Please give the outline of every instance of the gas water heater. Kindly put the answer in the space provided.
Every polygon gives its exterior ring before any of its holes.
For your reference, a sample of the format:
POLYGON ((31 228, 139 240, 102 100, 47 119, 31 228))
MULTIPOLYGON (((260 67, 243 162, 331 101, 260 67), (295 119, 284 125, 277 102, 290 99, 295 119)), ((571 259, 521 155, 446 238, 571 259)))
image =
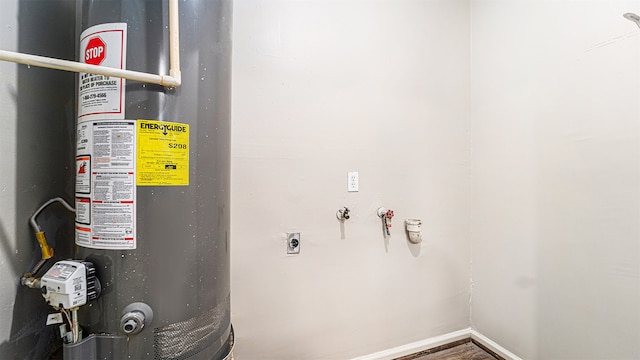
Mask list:
MULTIPOLYGON (((231 25, 232 0, 189 0, 179 2, 179 39, 180 73, 171 75, 181 77, 181 86, 174 88, 90 73, 78 73, 78 96, 75 206, 76 248, 74 259, 53 263, 41 278, 34 275, 39 269, 23 276, 23 284, 41 290, 44 300, 61 313, 59 317, 51 316, 48 322, 60 325, 65 360, 122 359, 222 359, 230 357, 233 340, 230 312, 229 242, 231 25)), ((178 24, 169 16, 173 0, 81 0, 77 5, 79 61, 86 64, 158 74, 168 73, 170 55, 169 27, 178 24)), ((33 221, 43 253, 43 261, 53 250, 49 249, 43 233, 33 221)))

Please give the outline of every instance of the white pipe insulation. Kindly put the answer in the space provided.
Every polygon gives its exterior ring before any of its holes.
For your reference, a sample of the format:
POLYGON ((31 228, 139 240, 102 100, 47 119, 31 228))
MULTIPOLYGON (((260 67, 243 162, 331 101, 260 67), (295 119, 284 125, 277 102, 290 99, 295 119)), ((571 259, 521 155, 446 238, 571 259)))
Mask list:
POLYGON ((181 85, 181 76, 179 51, 180 47, 179 40, 179 13, 178 0, 169 0, 169 33, 170 49, 169 51, 170 63, 169 75, 161 75, 113 68, 47 57, 27 54, 3 50, 0 50, 0 60, 47 68, 62 70, 66 71, 96 74, 161 85, 168 87, 176 88, 181 85))

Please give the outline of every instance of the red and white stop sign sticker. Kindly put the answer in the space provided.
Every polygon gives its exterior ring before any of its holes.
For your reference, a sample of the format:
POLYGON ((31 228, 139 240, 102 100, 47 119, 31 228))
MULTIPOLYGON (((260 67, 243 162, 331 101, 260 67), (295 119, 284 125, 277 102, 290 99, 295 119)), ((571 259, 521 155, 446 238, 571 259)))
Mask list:
MULTIPOLYGON (((78 81, 78 117, 79 121, 99 119, 124 119, 125 89, 125 80, 115 76, 100 75, 88 72, 79 74, 78 81)), ((105 68, 126 69, 127 23, 106 23, 90 27, 83 31, 80 37, 80 42, 78 58, 80 62, 105 68)))
POLYGON ((88 40, 84 55, 85 63, 95 65, 100 65, 104 61, 105 57, 106 49, 106 45, 100 37, 94 37, 88 40))

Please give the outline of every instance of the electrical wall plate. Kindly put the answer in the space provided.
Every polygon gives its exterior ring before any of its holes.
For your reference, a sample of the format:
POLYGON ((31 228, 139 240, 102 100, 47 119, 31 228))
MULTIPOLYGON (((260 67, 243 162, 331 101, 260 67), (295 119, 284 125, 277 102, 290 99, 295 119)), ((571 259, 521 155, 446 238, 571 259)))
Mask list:
POLYGON ((296 232, 292 233, 287 233, 287 254, 299 254, 300 252, 300 245, 301 237, 299 232, 296 232))
POLYGON ((358 172, 354 171, 355 172, 348 172, 348 192, 358 192, 359 190, 359 176, 358 172))

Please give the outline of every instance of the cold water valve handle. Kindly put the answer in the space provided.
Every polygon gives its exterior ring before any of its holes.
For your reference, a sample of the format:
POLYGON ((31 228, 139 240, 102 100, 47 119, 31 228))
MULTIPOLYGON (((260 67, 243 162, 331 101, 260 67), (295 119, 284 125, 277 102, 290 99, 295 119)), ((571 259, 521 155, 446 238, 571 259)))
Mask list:
POLYGON ((342 221, 347 220, 350 218, 350 213, 349 215, 350 210, 346 207, 342 207, 344 208, 340 209, 336 212, 336 216, 338 220, 342 221))
POLYGON ((387 235, 390 236, 390 229, 392 225, 391 221, 394 216, 394 211, 389 209, 386 209, 382 207, 379 207, 377 211, 377 215, 382 219, 385 230, 387 235))

